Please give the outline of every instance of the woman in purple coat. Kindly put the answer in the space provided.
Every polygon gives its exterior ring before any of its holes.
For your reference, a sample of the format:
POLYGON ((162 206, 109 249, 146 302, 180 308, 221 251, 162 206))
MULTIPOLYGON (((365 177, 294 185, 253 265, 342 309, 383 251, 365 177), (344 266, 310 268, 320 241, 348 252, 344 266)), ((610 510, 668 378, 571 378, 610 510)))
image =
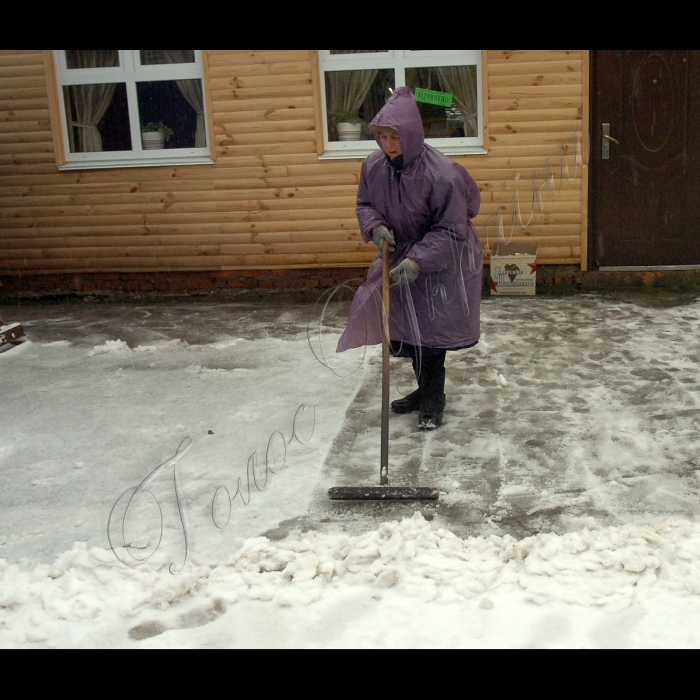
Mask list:
MULTIPOLYGON (((425 142, 421 116, 410 88, 402 87, 396 91, 369 126, 382 150, 371 154, 363 164, 358 196, 357 214, 365 242, 374 242, 381 252, 384 239, 391 244, 391 305, 390 332, 393 356, 411 358, 419 389, 392 404, 392 409, 399 414, 419 411, 419 428, 430 430, 439 427, 443 419, 446 352, 476 346, 480 336, 480 306, 483 261, 481 245, 472 220, 479 212, 480 196, 478 187, 466 170, 425 142)), ((382 252, 369 268, 367 280, 359 289, 352 304, 348 325, 339 342, 338 351, 382 343, 381 316, 382 252)))

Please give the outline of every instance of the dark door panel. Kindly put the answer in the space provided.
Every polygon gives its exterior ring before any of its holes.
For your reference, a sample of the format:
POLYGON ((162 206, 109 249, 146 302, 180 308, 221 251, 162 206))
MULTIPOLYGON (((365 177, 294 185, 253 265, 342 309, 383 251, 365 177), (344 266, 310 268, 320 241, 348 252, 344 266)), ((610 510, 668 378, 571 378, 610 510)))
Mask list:
POLYGON ((592 137, 593 153, 592 186, 592 231, 595 237, 596 263, 601 266, 675 266, 700 264, 700 163, 698 159, 699 135, 697 108, 700 104, 700 52, 680 50, 600 50, 594 52, 592 137), (609 123, 610 134, 619 144, 609 141, 609 159, 603 159, 603 127, 609 123))

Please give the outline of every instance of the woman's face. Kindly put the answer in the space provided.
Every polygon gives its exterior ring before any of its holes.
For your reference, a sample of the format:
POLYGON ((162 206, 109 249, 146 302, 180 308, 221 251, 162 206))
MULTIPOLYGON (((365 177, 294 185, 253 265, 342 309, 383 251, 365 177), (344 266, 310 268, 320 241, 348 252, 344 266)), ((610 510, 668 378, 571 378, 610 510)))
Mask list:
POLYGON ((383 150, 388 157, 393 160, 402 155, 402 148, 400 138, 398 132, 393 129, 387 129, 389 128, 380 130, 380 143, 383 150))

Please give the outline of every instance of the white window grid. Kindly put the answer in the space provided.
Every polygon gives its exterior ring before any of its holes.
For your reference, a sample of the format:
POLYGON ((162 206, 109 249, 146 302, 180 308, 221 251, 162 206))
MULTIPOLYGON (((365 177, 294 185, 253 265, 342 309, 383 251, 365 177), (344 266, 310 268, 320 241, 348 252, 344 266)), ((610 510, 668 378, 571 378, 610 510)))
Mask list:
POLYGON ((357 54, 331 54, 331 50, 320 50, 321 86, 325 150, 329 154, 341 154, 348 151, 365 150, 369 151, 379 149, 375 141, 345 142, 333 142, 329 140, 325 72, 330 71, 373 69, 389 69, 395 71, 396 88, 406 85, 406 68, 428 68, 446 66, 476 66, 478 102, 478 119, 480 134, 476 137, 428 139, 425 141, 436 148, 452 153, 466 152, 483 148, 484 143, 483 134, 484 118, 482 56, 481 50, 391 50, 381 53, 357 54))
MULTIPOLYGON (((88 68, 68 69, 65 50, 54 50, 63 137, 66 145, 66 160, 68 164, 98 165, 107 163, 109 167, 148 165, 162 165, 209 161, 211 148, 164 149, 155 156, 153 150, 145 151, 142 144, 140 119, 138 108, 137 82, 162 81, 197 79, 203 82, 202 50, 195 50, 195 63, 177 64, 141 65, 140 50, 119 50, 119 66, 106 68, 88 68), (63 87, 67 86, 100 83, 126 83, 132 150, 91 153, 71 153, 68 149, 69 138, 63 87)), ((208 115, 209 106, 205 96, 204 103, 207 144, 211 144, 208 115)))

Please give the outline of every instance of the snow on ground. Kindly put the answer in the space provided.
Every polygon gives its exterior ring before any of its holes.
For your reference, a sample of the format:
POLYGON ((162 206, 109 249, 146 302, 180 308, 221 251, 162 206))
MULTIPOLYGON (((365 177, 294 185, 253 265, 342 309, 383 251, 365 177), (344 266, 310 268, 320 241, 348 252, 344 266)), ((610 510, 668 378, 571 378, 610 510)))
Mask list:
MULTIPOLYGON (((408 506, 336 510, 322 498, 327 484, 339 482, 344 458, 353 477, 375 461, 377 349, 371 350, 362 371, 344 380, 318 365, 306 341, 307 307, 269 309, 242 305, 183 307, 35 307, 21 312, 30 341, 0 354, 3 395, 0 411, 0 647, 40 647, 697 647, 700 643, 699 433, 700 302, 668 310, 589 298, 487 301, 483 306, 485 340, 476 354, 450 356, 451 413, 443 430, 426 437, 412 429, 407 416, 392 423, 395 479, 433 478, 443 491, 440 507, 408 506), (164 466, 136 497, 122 531, 125 499, 116 504, 111 531, 120 561, 108 547, 107 520, 121 494, 139 485, 159 464, 164 466), (272 472, 263 492, 254 487, 265 479, 266 458, 272 472)), ((330 309, 323 347, 333 349, 346 309, 330 309)), ((330 356, 340 375, 351 375, 362 356, 330 356)))
POLYGON ((246 540, 236 554, 218 563, 193 562, 177 577, 168 572, 168 558, 160 555, 136 569, 125 569, 109 551, 80 543, 52 563, 27 571, 1 564, 0 636, 3 646, 241 646, 387 646, 408 647, 445 646, 697 646, 697 622, 700 611, 700 525, 669 520, 654 527, 587 528, 564 536, 546 534, 517 541, 510 536, 461 539, 445 529, 434 530, 418 513, 412 519, 381 525, 378 529, 355 538, 311 532, 302 538, 273 543, 264 537, 246 540))

